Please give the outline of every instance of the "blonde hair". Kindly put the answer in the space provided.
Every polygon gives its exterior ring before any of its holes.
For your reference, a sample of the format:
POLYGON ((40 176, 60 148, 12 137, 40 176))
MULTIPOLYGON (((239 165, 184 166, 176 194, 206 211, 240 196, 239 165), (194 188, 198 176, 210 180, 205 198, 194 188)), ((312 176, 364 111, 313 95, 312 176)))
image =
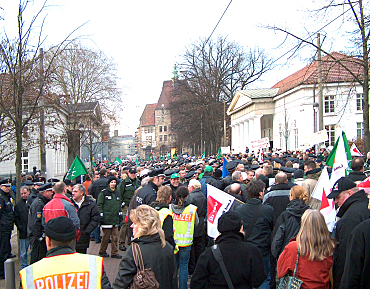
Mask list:
POLYGON ((161 228, 161 224, 158 212, 153 208, 152 208, 147 205, 141 205, 135 209, 131 210, 130 214, 130 218, 133 223, 137 223, 139 226, 137 234, 133 237, 138 238, 147 235, 152 235, 158 233, 161 239, 162 247, 165 247, 166 244, 164 232, 161 228))
POLYGON ((304 256, 308 255, 308 259, 311 261, 315 260, 319 261, 323 260, 329 256, 333 255, 335 245, 335 241, 331 237, 326 224, 323 215, 317 210, 307 209, 301 219, 301 227, 298 233, 296 238, 297 242, 297 246, 300 251, 300 255, 304 256))
POLYGON ((293 198, 294 199, 298 199, 306 203, 308 199, 308 196, 306 192, 304 187, 302 186, 296 185, 291 188, 290 192, 293 198))
POLYGON ((166 185, 167 186, 162 186, 158 189, 156 201, 164 203, 168 203, 167 202, 172 195, 172 191, 170 187, 166 185))

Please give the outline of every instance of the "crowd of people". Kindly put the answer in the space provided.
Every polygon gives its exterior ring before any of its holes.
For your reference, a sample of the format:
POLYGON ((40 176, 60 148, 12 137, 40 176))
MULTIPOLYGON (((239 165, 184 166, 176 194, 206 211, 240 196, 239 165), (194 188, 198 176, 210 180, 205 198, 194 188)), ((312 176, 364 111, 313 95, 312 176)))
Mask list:
POLYGON ((128 288, 136 279, 136 274, 144 268, 138 268, 138 249, 143 261, 144 267, 152 271, 159 288, 187 288, 190 281, 190 288, 262 288, 278 288, 279 282, 287 276, 295 276, 303 282, 300 288, 370 288, 370 269, 367 256, 370 245, 370 213, 368 195, 358 184, 367 178, 363 168, 370 162, 361 157, 354 157, 349 175, 338 180, 327 197, 335 200, 338 220, 333 232, 330 232, 320 211, 321 201, 311 197, 329 153, 323 150, 317 155, 310 151, 303 152, 265 153, 263 159, 252 154, 227 155, 223 158, 190 158, 173 161, 143 161, 138 165, 134 162, 126 161, 119 165, 97 165, 88 174, 71 181, 54 179, 46 180, 40 174, 22 175, 20 193, 21 201, 14 202, 16 192, 10 179, 0 180, 0 279, 4 277, 4 261, 11 257, 10 237, 15 223, 18 230, 21 267, 20 275, 23 288, 32 287, 30 282, 40 282, 39 288, 53 288, 66 281, 65 276, 70 272, 76 273, 77 282, 96 284, 103 288, 128 288), (207 184, 235 197, 238 203, 232 211, 226 212, 217 220, 219 236, 214 239, 207 236, 207 184), (116 279, 111 285, 104 270, 103 258, 121 259, 116 279), (90 242, 100 243, 99 256, 86 255, 90 242))

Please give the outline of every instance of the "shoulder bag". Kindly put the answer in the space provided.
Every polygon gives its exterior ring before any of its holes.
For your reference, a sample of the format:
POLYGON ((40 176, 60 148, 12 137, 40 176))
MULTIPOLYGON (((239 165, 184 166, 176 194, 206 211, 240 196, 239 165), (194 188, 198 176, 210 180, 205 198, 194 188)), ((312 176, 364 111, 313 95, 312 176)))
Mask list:
POLYGON ((297 249, 297 258, 295 267, 294 271, 293 276, 290 276, 289 273, 284 276, 280 279, 280 283, 278 287, 278 289, 300 289, 303 282, 299 279, 298 278, 298 265, 299 253, 299 249, 297 249))
POLYGON ((159 288, 159 284, 156 279, 154 273, 151 268, 146 269, 144 268, 144 264, 141 252, 139 245, 134 242, 132 242, 132 250, 135 263, 135 264, 137 268, 137 272, 133 278, 133 280, 129 287, 129 289, 157 289, 159 288))
POLYGON ((234 289, 234 287, 231 280, 230 275, 229 275, 225 265, 223 259, 221 252, 217 245, 213 245, 212 248, 212 252, 216 260, 219 264, 221 268, 223 274, 228 285, 229 289, 234 289))

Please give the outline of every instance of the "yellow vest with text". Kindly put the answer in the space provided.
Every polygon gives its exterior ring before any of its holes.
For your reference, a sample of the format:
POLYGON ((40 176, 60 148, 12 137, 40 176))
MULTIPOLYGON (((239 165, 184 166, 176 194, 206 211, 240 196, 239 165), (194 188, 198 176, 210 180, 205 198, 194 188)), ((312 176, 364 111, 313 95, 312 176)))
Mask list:
POLYGON ((195 217, 197 206, 190 204, 184 209, 182 213, 178 215, 174 213, 173 214, 174 237, 176 245, 180 247, 184 247, 191 246, 193 243, 195 217))
POLYGON ((163 223, 164 221, 167 217, 167 216, 171 215, 172 216, 173 214, 171 210, 165 207, 162 208, 158 211, 161 223, 161 227, 163 227, 163 223))
POLYGON ((102 289, 102 282, 103 258, 98 256, 75 253, 70 254, 58 255, 50 257, 46 257, 39 261, 25 268, 20 271, 21 281, 23 289, 60 289, 68 288, 83 289, 93 288, 102 289))

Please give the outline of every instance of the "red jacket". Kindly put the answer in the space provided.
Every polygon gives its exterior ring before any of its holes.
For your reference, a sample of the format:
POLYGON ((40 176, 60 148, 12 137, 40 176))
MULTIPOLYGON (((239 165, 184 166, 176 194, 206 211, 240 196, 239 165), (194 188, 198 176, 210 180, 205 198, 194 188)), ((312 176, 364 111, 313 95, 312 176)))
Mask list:
POLYGON ((76 239, 78 240, 81 234, 80 231, 80 221, 77 213, 77 209, 71 201, 65 195, 59 194, 54 194, 53 199, 46 204, 43 209, 43 225, 45 225, 49 220, 57 217, 64 216, 70 218, 74 224, 76 228, 76 239))
MULTIPOLYGON (((312 261, 308 260, 308 256, 305 257, 299 256, 298 267, 298 277, 303 283, 301 287, 302 289, 313 288, 329 288, 329 272, 332 266, 333 260, 332 256, 328 257, 322 261, 312 261)), ((294 271, 295 266, 297 257, 297 241, 291 241, 285 248, 281 254, 278 260, 277 266, 278 276, 279 279, 288 273, 292 276, 294 271)))

